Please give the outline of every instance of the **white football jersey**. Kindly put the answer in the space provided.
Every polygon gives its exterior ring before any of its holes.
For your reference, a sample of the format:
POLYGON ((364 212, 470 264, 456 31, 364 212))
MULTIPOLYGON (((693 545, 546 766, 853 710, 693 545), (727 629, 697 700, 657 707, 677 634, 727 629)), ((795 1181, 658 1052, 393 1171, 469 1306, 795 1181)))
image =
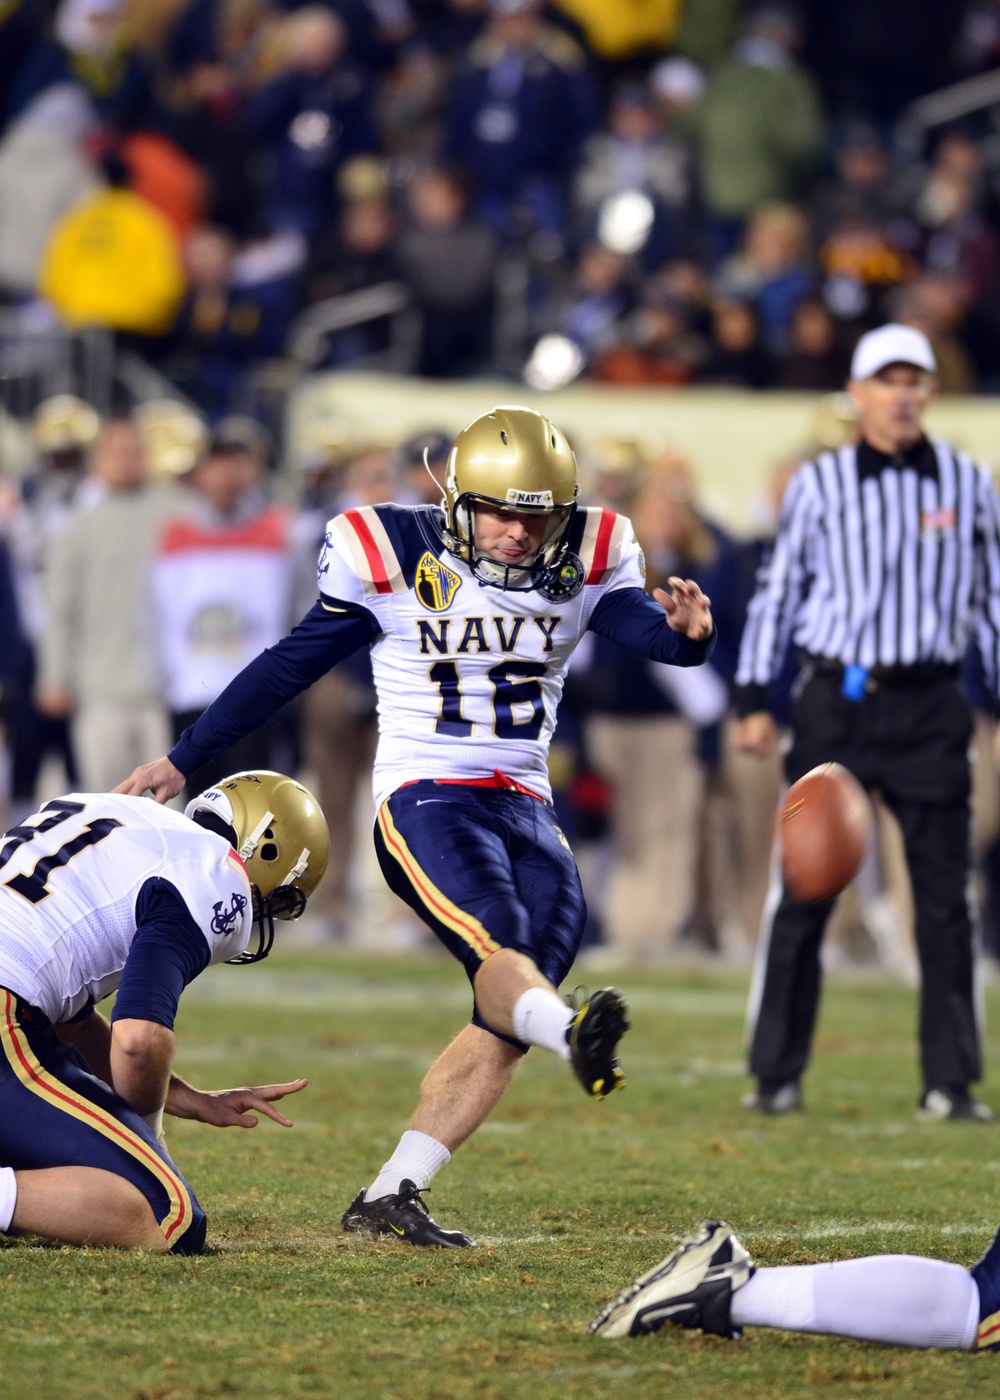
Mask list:
POLYGON ((601 508, 578 508, 567 529, 568 554, 552 597, 539 590, 508 591, 482 584, 444 545, 440 509, 381 505, 350 510, 330 521, 318 567, 322 605, 336 613, 338 601, 362 605, 374 615, 382 631, 370 648, 378 700, 380 736, 373 778, 376 805, 402 784, 419 779, 491 776, 497 769, 543 796, 550 796, 546 759, 569 659, 602 596, 615 589, 644 586, 642 555, 629 520, 601 508))
POLYGON ((252 926, 251 890, 245 867, 224 838, 195 825, 190 819, 149 799, 107 794, 73 794, 51 801, 0 839, 0 985, 42 1010, 55 1025, 71 1018, 91 1000, 97 1003, 117 988, 136 932, 136 901, 145 882, 160 876, 176 888, 208 943, 211 962, 219 962, 245 951, 252 926))

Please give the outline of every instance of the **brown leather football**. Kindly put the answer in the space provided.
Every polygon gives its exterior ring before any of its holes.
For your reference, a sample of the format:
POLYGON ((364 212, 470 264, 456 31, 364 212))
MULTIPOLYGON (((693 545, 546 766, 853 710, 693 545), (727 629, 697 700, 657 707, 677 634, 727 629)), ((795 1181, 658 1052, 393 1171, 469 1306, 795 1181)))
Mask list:
POLYGON ((790 787, 779 809, 778 826, 781 844, 782 870, 785 886, 798 899, 805 902, 819 902, 831 899, 841 892, 856 874, 872 832, 873 821, 871 805, 863 787, 846 768, 834 761, 815 767, 790 787))

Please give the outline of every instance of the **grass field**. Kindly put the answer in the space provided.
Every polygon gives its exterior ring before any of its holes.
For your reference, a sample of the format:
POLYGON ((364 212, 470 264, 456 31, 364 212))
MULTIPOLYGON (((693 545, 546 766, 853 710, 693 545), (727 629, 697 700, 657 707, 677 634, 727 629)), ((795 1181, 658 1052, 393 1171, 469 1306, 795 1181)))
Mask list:
MULTIPOLYGON (((575 1400, 579 1397, 996 1396, 1000 1391, 1000 1357, 905 1351, 757 1330, 736 1345, 677 1331, 621 1343, 591 1339, 585 1325, 602 1302, 706 1214, 724 1214, 762 1263, 803 1262, 880 1251, 916 1252, 971 1263, 1000 1219, 1000 1128, 915 1123, 914 994, 888 984, 841 977, 828 985, 815 1062, 806 1083, 808 1112, 794 1119, 758 1120, 739 1110, 745 974, 719 970, 624 971, 615 979, 632 999, 634 1028, 622 1047, 630 1087, 602 1105, 587 1101, 564 1065, 536 1050, 494 1118, 438 1178, 428 1204, 441 1223, 465 1228, 481 1242, 477 1250, 432 1252, 342 1235, 338 1216, 389 1153, 409 1114, 423 1070, 467 1015, 467 993, 459 969, 435 955, 374 960, 303 951, 272 956, 266 967, 212 969, 186 994, 178 1023, 180 1072, 206 1088, 310 1076, 309 1090, 288 1104, 294 1132, 265 1122, 250 1134, 167 1120, 171 1149, 208 1212, 215 1252, 199 1259, 151 1258, 9 1241, 0 1251, 0 1370, 6 1395, 31 1400, 94 1397, 170 1400, 212 1396, 398 1397, 402 1400, 575 1400)), ((1000 1037, 993 1034, 984 1096, 1000 1107, 1000 1037)))

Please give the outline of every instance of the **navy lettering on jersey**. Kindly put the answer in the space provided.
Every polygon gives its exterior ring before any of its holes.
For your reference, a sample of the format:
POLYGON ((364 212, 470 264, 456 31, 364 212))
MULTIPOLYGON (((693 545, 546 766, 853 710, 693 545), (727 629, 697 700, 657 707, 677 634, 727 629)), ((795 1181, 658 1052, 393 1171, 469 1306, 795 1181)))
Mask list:
POLYGON ((474 643, 478 654, 491 652, 491 649, 485 635, 485 617, 471 616, 466 619, 463 635, 456 650, 460 653, 468 653, 474 643))
POLYGON ((525 616, 517 616, 511 619, 511 630, 509 634, 506 630, 504 617, 494 616, 492 620, 498 639, 500 650, 505 653, 513 653, 516 649, 519 635, 526 620, 525 616))
POLYGON ((543 650, 546 654, 553 651, 553 637, 557 626, 562 619, 561 615, 546 617, 536 617, 532 619, 542 634, 545 640, 543 650))
POLYGON ((431 645, 439 654, 447 654, 449 649, 448 638, 450 623, 450 619, 445 619, 435 622, 419 617, 416 621, 420 642, 420 652, 424 655, 429 655, 431 645))

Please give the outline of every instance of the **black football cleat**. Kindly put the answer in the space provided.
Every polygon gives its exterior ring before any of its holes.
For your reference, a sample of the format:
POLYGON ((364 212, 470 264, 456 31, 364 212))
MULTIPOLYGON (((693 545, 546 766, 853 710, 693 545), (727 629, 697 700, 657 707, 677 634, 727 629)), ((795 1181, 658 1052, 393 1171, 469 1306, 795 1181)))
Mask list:
POLYGON ((453 1248, 473 1246, 475 1242, 462 1232, 442 1229, 432 1218, 421 1197, 421 1191, 412 1180, 404 1178, 397 1193, 366 1202, 363 1189, 346 1210, 341 1219, 342 1226, 346 1232, 393 1236, 404 1242, 416 1246, 453 1248))
POLYGON ((590 1333, 611 1339, 658 1331, 666 1322, 687 1329, 694 1328, 733 1340, 743 1335, 731 1320, 731 1294, 749 1280, 754 1270, 749 1254, 724 1222, 707 1221, 658 1265, 635 1280, 603 1309, 590 1325, 590 1333))
POLYGON ((566 998, 576 1013, 567 1030, 567 1037, 573 1069, 588 1095, 600 1099, 607 1097, 612 1091, 624 1089, 626 1081, 615 1054, 618 1043, 630 1025, 625 997, 616 988, 602 988, 589 997, 584 991, 578 998, 566 998))
POLYGON ((790 1081, 778 1086, 760 1084, 757 1089, 747 1094, 741 1101, 742 1108, 758 1113, 775 1116, 795 1113, 801 1110, 802 1106, 801 1090, 798 1081, 790 1081))

